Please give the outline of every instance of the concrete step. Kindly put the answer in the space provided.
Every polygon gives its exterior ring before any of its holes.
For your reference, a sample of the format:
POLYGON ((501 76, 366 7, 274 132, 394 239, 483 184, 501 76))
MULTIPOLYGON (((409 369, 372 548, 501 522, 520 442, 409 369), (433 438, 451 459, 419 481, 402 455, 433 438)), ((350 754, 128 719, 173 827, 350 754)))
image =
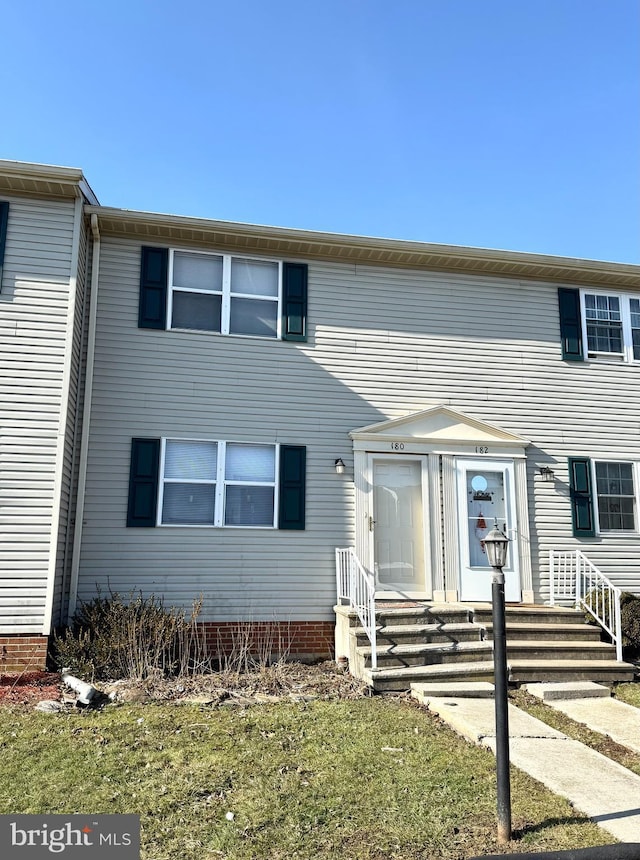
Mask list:
MULTIPOLYGON (((375 690, 409 690, 411 683, 493 681, 492 607, 486 603, 464 604, 432 604, 416 602, 406 603, 378 605, 377 671, 371 670, 371 648, 355 613, 349 609, 350 667, 353 674, 369 683, 375 690)), ((599 627, 586 623, 583 613, 572 608, 517 604, 506 606, 507 654, 510 682, 515 685, 523 683, 592 681, 610 684, 634 679, 634 666, 616 662, 613 646, 601 641, 599 627)))
POLYGON ((583 660, 560 659, 547 661, 531 660, 509 660, 509 681, 518 684, 536 682, 565 681, 576 681, 585 680, 610 683, 617 683, 625 681, 632 681, 634 677, 634 669, 632 665, 614 660, 583 660))
MULTIPOLYGON (((477 641, 442 644, 438 643, 428 643, 385 645, 376 647, 378 668, 429 665, 440 663, 453 663, 486 659, 488 654, 492 660, 493 643, 489 641, 477 641)), ((614 647, 606 643, 588 641, 571 641, 507 640, 507 657, 509 661, 561 659, 570 660, 607 660, 615 657, 614 647)), ((363 662, 364 669, 371 667, 372 646, 360 646, 356 652, 363 662)))
MULTIPOLYGON (((442 644, 465 641, 481 641, 484 637, 484 627, 466 622, 464 623, 389 625, 377 628, 376 641, 378 645, 413 644, 441 643, 442 644)), ((353 633, 356 637, 358 647, 366 646, 369 640, 364 628, 353 628, 353 633)))
POLYGON ((376 691, 409 691, 413 682, 474 681, 484 681, 492 683, 494 678, 492 661, 487 660, 471 662, 436 664, 428 666, 380 669, 376 671, 366 669, 363 674, 363 679, 376 691))
POLYGON ((440 682, 411 683, 411 695, 423 704, 427 704, 430 699, 435 698, 494 698, 494 683, 483 681, 442 681, 440 682))
MULTIPOLYGON (((443 644, 437 643, 423 644, 410 644, 383 646, 376 649, 378 668, 410 666, 420 666, 447 663, 465 662, 485 659, 490 659, 493 651, 491 642, 458 642, 443 644)), ((364 668, 371 667, 372 646, 364 646, 357 649, 358 656, 364 661, 364 668)))
MULTIPOLYGON (((526 683, 587 680, 612 684, 632 680, 634 675, 633 666, 613 660, 508 660, 509 682, 515 686, 526 683)), ((488 659, 469 662, 445 663, 417 666, 381 668, 375 671, 364 669, 361 676, 375 691, 408 691, 413 683, 440 683, 444 681, 494 681, 493 662, 488 659)))
MULTIPOLYGON (((521 639, 531 640, 539 638, 543 640, 566 640, 570 639, 601 641, 601 628, 590 624, 537 622, 537 623, 515 621, 507 621, 507 634, 510 641, 521 639)), ((493 624, 490 622, 483 625, 475 624, 485 631, 486 638, 493 639, 493 624)))
POLYGON ((582 641, 577 640, 563 641, 553 640, 549 641, 537 640, 511 640, 507 638, 507 658, 509 662, 524 660, 596 660, 615 660, 615 649, 613 645, 597 641, 588 640, 582 641))
MULTIPOLYGON (((585 623, 584 613, 573 608, 553 606, 524 605, 507 605, 505 611, 507 628, 510 623, 527 623, 574 624, 580 625, 585 623)), ((487 625, 492 623, 492 608, 490 604, 474 604, 470 607, 473 622, 480 624, 487 625)))
POLYGON ((470 611, 468 607, 457 604, 426 604, 417 606, 376 607, 376 620, 380 626, 431 625, 441 625, 455 623, 466 623, 471 621, 470 611))
POLYGON ((601 698, 611 698, 611 691, 609 687, 590 681, 574 681, 570 682, 544 683, 527 684, 526 691, 545 702, 601 698))

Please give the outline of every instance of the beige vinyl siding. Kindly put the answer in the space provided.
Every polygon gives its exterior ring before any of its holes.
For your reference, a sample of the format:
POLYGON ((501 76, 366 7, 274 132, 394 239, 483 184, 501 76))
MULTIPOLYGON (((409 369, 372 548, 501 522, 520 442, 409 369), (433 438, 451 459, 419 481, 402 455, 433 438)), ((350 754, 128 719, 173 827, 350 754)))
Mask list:
POLYGON ((73 543, 79 461, 79 453, 82 428, 82 412, 86 362, 86 334, 88 327, 89 293, 88 282, 89 248, 87 220, 83 218, 79 235, 79 247, 70 367, 69 372, 69 392, 65 431, 61 487, 60 492, 60 510, 53 603, 52 622, 54 626, 66 623, 69 581, 73 543))
POLYGON ((56 450, 60 425, 74 212, 73 202, 2 197, 10 202, 2 289, 0 301, 0 632, 41 632, 44 615, 51 534, 54 506, 56 450))
POLYGON ((206 617, 218 619, 241 617, 328 618, 335 595, 333 547, 354 544, 353 463, 348 431, 443 403, 531 440, 527 455, 534 588, 539 599, 547 597, 547 549, 580 546, 608 573, 640 590, 640 571, 632 571, 631 557, 640 550, 639 535, 578 542, 572 538, 565 459, 572 455, 640 459, 640 404, 634 396, 640 381, 640 367, 565 363, 561 361, 556 284, 479 276, 444 274, 330 262, 309 264, 309 342, 300 344, 200 333, 161 332, 136 329, 140 247, 131 241, 106 238, 103 247, 85 528, 80 573, 80 597, 92 595, 95 586, 160 592, 177 604, 204 592, 206 617), (125 525, 130 441, 132 436, 170 436, 308 445, 307 528, 302 532, 213 529, 126 529, 125 525), (540 483, 536 470, 539 462, 550 462, 558 475, 554 485, 540 483), (337 476, 332 467, 337 456, 347 463, 346 475, 337 476))

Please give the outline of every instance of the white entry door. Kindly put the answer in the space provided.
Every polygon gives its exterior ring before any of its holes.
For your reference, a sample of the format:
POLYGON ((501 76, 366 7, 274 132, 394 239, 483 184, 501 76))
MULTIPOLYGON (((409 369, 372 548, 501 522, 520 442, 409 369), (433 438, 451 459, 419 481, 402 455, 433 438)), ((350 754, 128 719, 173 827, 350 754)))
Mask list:
POLYGON ((461 568, 460 599, 464 601, 491 601, 491 568, 488 564, 484 542, 487 533, 497 525, 502 529, 510 540, 505 568, 505 600, 518 603, 521 599, 518 551, 516 535, 516 513, 514 483, 514 469, 512 461, 466 460, 461 458, 457 460, 458 476, 458 502, 461 568))
POLYGON ((369 523, 372 555, 377 591, 391 593, 403 596, 426 596, 426 574, 427 544, 425 529, 426 495, 426 457, 396 457, 390 458, 371 457, 372 491, 372 516, 369 523))

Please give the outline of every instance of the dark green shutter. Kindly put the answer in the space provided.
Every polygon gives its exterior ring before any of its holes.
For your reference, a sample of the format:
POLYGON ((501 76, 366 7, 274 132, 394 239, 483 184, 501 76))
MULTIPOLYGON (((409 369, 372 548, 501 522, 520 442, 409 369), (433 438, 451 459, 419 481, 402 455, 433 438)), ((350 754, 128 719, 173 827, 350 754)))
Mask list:
POLYGON ((306 446, 300 446, 280 445, 279 508, 278 528, 288 530, 305 530, 305 524, 306 446))
POLYGON ((128 504, 127 527, 154 527, 156 523, 160 454, 160 439, 132 438, 128 504))
POLYGON ((558 288, 558 295, 561 339, 562 343, 562 356, 565 361, 584 361, 582 337, 582 326, 579 289, 569 288, 558 288))
POLYGON ((569 469, 570 491, 572 510, 573 534, 577 537, 591 537, 595 535, 594 511, 591 474, 591 462, 589 458, 569 458, 569 469))
POLYGON ((307 340, 307 296, 308 266, 304 264, 284 262, 283 267, 283 306, 282 339, 303 342, 307 340))
POLYGON ((138 326, 142 328, 161 329, 166 329, 167 282, 168 272, 168 248, 142 247, 141 260, 139 311, 138 326))
POLYGON ((5 247, 8 221, 9 203, 7 202, 0 202, 0 291, 2 287, 3 265, 4 261, 5 247))

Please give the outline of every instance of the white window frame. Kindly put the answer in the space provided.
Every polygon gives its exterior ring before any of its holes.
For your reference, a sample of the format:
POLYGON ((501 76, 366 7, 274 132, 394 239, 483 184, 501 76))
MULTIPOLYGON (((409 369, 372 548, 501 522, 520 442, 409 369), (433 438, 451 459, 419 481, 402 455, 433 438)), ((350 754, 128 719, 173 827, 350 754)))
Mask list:
POLYGON ((248 337, 263 340, 282 340, 282 310, 283 260, 246 254, 234 254, 212 251, 203 251, 186 248, 170 248, 169 252, 166 330, 177 331, 186 331, 208 335, 224 335, 234 337, 248 337), (173 296, 174 291, 213 296, 221 294, 221 332, 198 329, 189 329, 172 326, 173 296), (174 256, 176 252, 211 257, 221 257, 223 262, 222 291, 216 291, 174 286, 173 282, 174 256), (276 304, 276 323, 277 329, 275 335, 265 335, 234 333, 230 332, 231 298, 244 298, 272 302, 276 304), (278 264, 278 284, 277 297, 233 292, 231 278, 232 260, 246 260, 278 264))
POLYGON ((161 438, 160 466, 156 526, 164 528, 184 528, 209 529, 214 528, 237 529, 251 529, 268 530, 277 528, 279 504, 279 481, 280 443, 239 440, 223 440, 172 436, 161 438), (162 518, 165 483, 215 484, 214 523, 163 523, 162 518), (186 480, 165 478, 165 466, 166 444, 173 441, 216 443, 217 449, 216 480, 200 479, 186 480), (272 525, 246 525, 225 523, 226 485, 235 486, 262 486, 274 488, 274 501, 272 525), (225 480, 226 444, 234 444, 250 446, 271 447, 275 449, 273 482, 225 480))
POLYGON ((633 342, 630 304, 632 299, 640 300, 640 294, 618 292, 604 289, 592 289, 582 288, 581 293, 581 316, 584 353, 586 358, 602 361, 607 360, 618 363, 640 363, 640 359, 635 359, 633 355, 633 342), (618 353, 603 351, 589 351, 588 343, 586 305, 586 295, 601 296, 609 298, 613 297, 619 300, 621 320, 622 346, 622 352, 618 353))
MULTIPOLYGON (((596 459, 591 458, 591 472, 593 504, 593 510, 595 521, 597 525, 596 531, 598 535, 610 536, 635 535, 639 534, 640 490, 638 479, 640 475, 640 465, 638 462, 609 457, 601 457, 596 459), (597 485, 596 465, 606 463, 631 465, 632 469, 634 509, 634 529, 602 529, 600 523, 599 497, 597 485)), ((629 496, 623 496, 625 499, 629 496)))

